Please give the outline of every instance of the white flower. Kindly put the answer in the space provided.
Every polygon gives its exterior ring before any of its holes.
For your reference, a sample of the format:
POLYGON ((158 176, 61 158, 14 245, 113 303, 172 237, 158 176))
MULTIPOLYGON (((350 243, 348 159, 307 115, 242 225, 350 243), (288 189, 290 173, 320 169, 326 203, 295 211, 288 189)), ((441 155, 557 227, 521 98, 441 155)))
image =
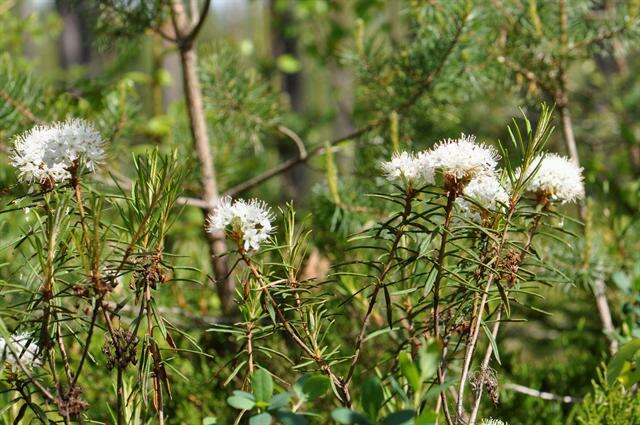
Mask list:
POLYGON ((530 179, 527 183, 527 189, 538 194, 546 196, 555 201, 559 201, 563 203, 570 202, 583 198, 585 193, 583 181, 582 168, 578 166, 568 158, 555 154, 551 153, 543 156, 534 158, 527 172, 525 177, 530 179), (531 175, 535 170, 535 174, 531 175))
POLYGON ((430 184, 434 182, 434 171, 423 152, 416 154, 404 152, 393 154, 391 161, 383 162, 381 166, 388 180, 393 181, 399 181, 422 184, 430 184))
POLYGON ((486 419, 482 419, 481 425, 508 425, 508 423, 500 419, 488 418, 484 418, 486 419))
POLYGON ((209 218, 209 232, 229 230, 243 239, 243 250, 258 250, 262 242, 268 238, 273 229, 271 222, 272 216, 271 212, 267 204, 261 201, 253 199, 248 201, 240 200, 233 202, 229 196, 221 199, 209 218))
POLYGON ((59 182, 71 179, 70 170, 78 160, 82 160, 85 167, 90 171, 94 171, 97 164, 101 163, 104 157, 104 142, 101 136, 91 123, 80 119, 73 119, 63 122, 58 122, 48 125, 35 126, 30 130, 18 136, 14 142, 14 151, 11 159, 13 166, 17 168, 21 177, 26 181, 31 183, 35 182, 40 183, 48 181, 59 182))
POLYGON ((7 342, 4 338, 0 337, 0 359, 4 362, 8 363, 14 371, 22 370, 18 364, 18 359, 23 366, 27 369, 38 366, 40 365, 40 361, 37 357, 39 349, 38 345, 28 333, 21 333, 12 336, 8 345, 7 342))
POLYGON ((452 177, 457 180, 466 179, 471 179, 477 175, 489 173, 494 171, 500 157, 494 149, 483 144, 475 142, 475 136, 462 134, 460 138, 456 139, 448 139, 441 142, 432 149, 428 154, 431 162, 436 169, 442 172, 445 177, 452 177))
MULTIPOLYGON (((473 178, 463 189, 463 194, 468 198, 472 199, 483 208, 487 210, 494 210, 502 204, 506 204, 509 200, 509 196, 498 178, 495 174, 482 174, 473 178)), ((475 204, 463 198, 457 198, 456 203, 461 209, 464 215, 475 221, 480 221, 480 216, 481 209, 475 204)))
POLYGON ((223 231, 231 222, 234 216, 234 211, 232 207, 232 199, 229 197, 222 197, 218 202, 209 218, 209 228, 211 232, 221 230, 223 231))

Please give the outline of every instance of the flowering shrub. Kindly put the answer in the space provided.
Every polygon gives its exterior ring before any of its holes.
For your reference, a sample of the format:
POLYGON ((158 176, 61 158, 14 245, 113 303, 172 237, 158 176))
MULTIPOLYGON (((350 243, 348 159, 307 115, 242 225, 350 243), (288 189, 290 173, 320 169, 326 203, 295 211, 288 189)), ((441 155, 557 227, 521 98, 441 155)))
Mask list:
MULTIPOLYGON (((248 2, 247 11, 260 10, 259 24, 237 44, 220 41, 218 31, 203 31, 207 17, 227 8, 209 0, 54 2, 67 32, 79 21, 78 31, 102 46, 100 64, 77 70, 64 61, 63 71, 35 79, 48 64, 27 51, 58 24, 27 19, 21 2, 0 2, 0 82, 0 161, 2 232, 0 257, 0 423, 228 424, 495 425, 571 417, 562 404, 576 404, 573 417, 584 423, 633 420, 638 373, 640 268, 636 267, 637 179, 610 186, 598 162, 602 151, 580 162, 571 111, 573 86, 601 84, 592 68, 631 67, 620 52, 638 31, 638 9, 627 2, 586 3, 577 1, 447 2, 286 1, 248 2), (614 204, 590 205, 601 195, 617 191, 627 215, 616 221, 614 204), (549 292, 567 316, 551 324, 543 299, 549 292), (620 308, 611 310, 605 293, 608 277, 618 288, 620 308), (575 395, 560 396, 547 390, 578 381, 584 385, 575 395), (592 389, 588 384, 594 365, 612 354, 592 389), (520 396, 551 407, 520 412, 520 396), (528 107, 506 127, 502 121, 519 102, 528 107), (551 135, 564 139, 567 157, 557 154, 551 135), (538 338, 556 349, 538 357, 538 338), (570 81, 572 64, 583 74, 584 82, 570 81), (555 104, 534 110, 541 97, 555 104), (269 43, 253 43, 267 31, 269 43)), ((623 145, 600 135, 608 124, 625 143, 636 175, 640 175, 640 157, 634 131, 632 77, 624 82, 625 101, 593 106, 594 111, 623 108, 624 121, 591 119, 588 147, 623 145)))
MULTIPOLYGON (((235 358, 239 365, 227 380, 238 374, 251 381, 252 393, 237 391, 229 399, 230 406, 255 413, 251 421, 294 420, 305 424, 317 397, 334 397, 333 419, 340 423, 374 423, 388 410, 384 423, 401 423, 412 418, 426 423, 441 415, 449 422, 462 417, 476 422, 482 392, 497 397, 491 359, 499 360, 495 339, 503 317, 510 316, 510 303, 518 301, 518 293, 536 279, 540 265, 531 250, 534 237, 552 223, 557 206, 583 197, 581 170, 565 158, 542 152, 551 131, 549 110, 544 109, 536 130, 512 129, 514 146, 520 146, 521 164, 498 170, 498 152, 468 136, 447 140, 419 153, 399 152, 380 167, 389 182, 374 196, 389 207, 379 222, 354 238, 351 253, 326 282, 300 277, 311 232, 299 225, 292 207, 281 209, 285 227, 278 237, 271 208, 261 201, 221 198, 209 217, 208 231, 225 235, 238 259, 233 270, 241 283, 235 302, 241 319, 232 325, 219 325, 211 331, 229 333, 240 348, 235 358), (354 313, 349 306, 357 297, 369 304, 363 317, 352 316, 359 330, 352 347, 335 345, 333 316, 354 313), (289 342, 291 352, 282 358, 299 372, 278 368, 267 371, 279 340, 289 342), (273 379, 285 382, 308 369, 295 391, 273 395, 273 379), (357 290, 343 301, 330 287, 351 280, 357 290), (385 351, 364 356, 364 345, 384 342, 385 351), (364 382, 359 403, 353 397, 355 382, 364 382), (479 352, 483 338, 490 342, 479 352), (444 390, 455 387, 454 397, 444 390), (464 392, 471 384, 471 398, 464 392)), ((1 339, 3 358, 8 367, 5 380, 33 410, 35 405, 24 388, 31 387, 65 419, 80 418, 87 406, 79 380, 93 355, 92 342, 99 334, 108 371, 116 369, 116 413, 123 422, 130 396, 151 394, 160 420, 168 377, 160 343, 175 348, 171 334, 178 331, 159 314, 153 292, 171 277, 171 268, 163 241, 174 220, 173 207, 178 197, 181 165, 156 153, 136 159, 137 179, 118 195, 101 195, 90 188, 91 175, 80 170, 94 171, 103 160, 105 146, 99 133, 87 121, 71 120, 64 123, 37 127, 16 139, 12 163, 29 189, 29 205, 37 223, 18 244, 30 243, 33 248, 32 280, 38 296, 17 292, 13 301, 30 303, 28 315, 41 318, 1 339), (118 316, 126 283, 137 314, 128 324, 118 316), (136 393, 125 394, 124 372, 137 364, 140 380, 136 393), (81 342, 81 357, 71 359, 65 347, 74 345, 70 339, 81 342), (116 226, 107 226, 103 219, 109 208, 120 216, 116 226), (85 310, 85 316, 69 312, 85 310)))

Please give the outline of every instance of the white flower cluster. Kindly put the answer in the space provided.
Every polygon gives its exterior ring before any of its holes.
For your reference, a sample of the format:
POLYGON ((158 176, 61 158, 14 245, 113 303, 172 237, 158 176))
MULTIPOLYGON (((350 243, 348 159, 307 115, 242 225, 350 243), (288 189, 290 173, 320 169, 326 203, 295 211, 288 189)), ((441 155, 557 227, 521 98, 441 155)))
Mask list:
POLYGON ((481 425, 508 425, 508 423, 500 419, 488 418, 484 418, 486 419, 482 419, 481 425))
POLYGON ((72 119, 62 122, 37 126, 17 137, 14 142, 14 151, 11 158, 13 166, 17 168, 21 177, 26 181, 32 183, 40 183, 48 181, 57 182, 67 181, 71 178, 71 169, 78 160, 82 159, 84 166, 93 172, 97 164, 101 163, 104 157, 104 142, 100 134, 91 123, 80 119, 72 119))
POLYGON ((382 163, 381 166, 385 174, 390 181, 399 181, 410 182, 413 184, 433 184, 435 169, 429 165, 429 157, 423 152, 417 155, 412 153, 404 152, 393 154, 391 161, 382 163))
POLYGON ((432 164, 446 176, 454 177, 458 180, 467 180, 479 175, 490 173, 494 172, 500 157, 494 149, 481 143, 476 143, 475 136, 462 134, 460 138, 456 139, 448 139, 441 142, 433 148, 430 154, 432 164))
POLYGON ((40 361, 37 357, 39 348, 35 341, 33 341, 32 336, 26 333, 20 333, 12 336, 9 342, 0 336, 0 360, 9 364, 13 371, 17 371, 21 369, 18 364, 18 360, 27 370, 40 365, 40 361))
MULTIPOLYGON (((504 204, 508 202, 508 195, 497 176, 496 168, 499 157, 494 149, 475 141, 475 137, 462 134, 459 139, 448 139, 441 142, 432 149, 423 151, 416 154, 404 152, 394 154, 390 162, 382 162, 382 168, 389 181, 401 181, 415 185, 422 184, 434 184, 436 173, 441 173, 445 179, 465 183, 462 191, 465 196, 472 198, 486 209, 495 209, 500 203, 504 204)), ((478 206, 464 199, 459 197, 456 202, 464 214, 475 220, 479 220, 480 216, 478 206)))
MULTIPOLYGON (((496 174, 490 174, 482 174, 474 178, 464 187, 463 192, 466 197, 472 199, 484 208, 488 210, 494 210, 509 202, 509 195, 502 185, 496 174)), ((459 207, 464 215, 470 219, 477 222, 481 221, 480 210, 475 204, 464 198, 457 198, 456 203, 459 207)))
POLYGON ((415 154, 406 152, 394 154, 390 162, 382 162, 382 169, 389 180, 394 181, 402 180, 406 182, 432 184, 436 172, 441 172, 445 177, 460 180, 469 180, 480 175, 494 173, 499 157, 494 149, 475 141, 475 137, 462 134, 459 139, 448 139, 441 142, 432 149, 415 154))
POLYGON ((273 229, 271 222, 272 216, 270 209, 263 201, 253 199, 248 201, 242 200, 233 201, 229 196, 221 199, 209 218, 209 226, 208 230, 211 232, 222 231, 230 231, 232 235, 235 235, 243 240, 243 250, 258 250, 262 242, 268 238, 273 229))
POLYGON ((578 166, 569 159, 556 154, 551 153, 534 159, 526 173, 525 177, 529 179, 527 183, 527 189, 540 195, 547 196, 554 201, 558 201, 563 203, 575 201, 584 197, 585 193, 582 171, 582 168, 578 166))

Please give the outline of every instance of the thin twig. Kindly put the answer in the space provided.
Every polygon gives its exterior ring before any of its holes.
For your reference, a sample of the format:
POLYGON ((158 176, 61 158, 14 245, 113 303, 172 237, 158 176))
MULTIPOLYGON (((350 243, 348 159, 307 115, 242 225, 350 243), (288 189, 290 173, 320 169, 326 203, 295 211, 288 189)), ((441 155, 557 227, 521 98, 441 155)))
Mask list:
MULTIPOLYGON (((372 121, 360 128, 330 141, 325 145, 321 145, 314 148, 309 151, 307 156, 303 157, 291 158, 258 175, 253 177, 226 190, 225 194, 234 197, 243 192, 249 190, 274 177, 286 172, 298 164, 306 163, 310 158, 324 153, 327 147, 332 147, 356 138, 386 123, 390 120, 390 115, 386 114, 381 117, 372 121)), ((418 87, 416 91, 403 103, 396 110, 397 113, 403 111, 414 105, 425 93, 431 86, 436 77, 440 74, 458 42, 468 19, 468 15, 464 15, 458 24, 454 36, 437 67, 422 80, 417 83, 418 87)))
POLYGON ((524 386, 518 384, 510 383, 506 383, 503 387, 508 390, 539 398, 546 400, 555 401, 559 401, 564 403, 573 404, 581 402, 582 399, 577 397, 566 395, 562 396, 558 395, 548 392, 537 390, 524 386))

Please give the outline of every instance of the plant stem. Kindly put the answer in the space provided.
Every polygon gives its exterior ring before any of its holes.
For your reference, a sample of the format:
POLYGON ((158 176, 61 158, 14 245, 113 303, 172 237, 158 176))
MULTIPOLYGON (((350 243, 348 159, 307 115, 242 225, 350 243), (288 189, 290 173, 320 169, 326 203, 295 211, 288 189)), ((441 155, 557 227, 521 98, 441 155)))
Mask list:
MULTIPOLYGON (((482 381, 478 385, 478 389, 476 390, 476 394, 473 408, 470 415, 469 423, 470 425, 475 424, 480 405, 484 384, 482 381)), ((481 367, 481 373, 485 371, 487 368, 493 352, 493 346, 489 344, 486 351, 481 367)), ((498 311, 494 325, 492 329, 492 333, 494 340, 497 336, 498 332, 501 322, 500 323, 502 312, 502 305, 498 311)))
POLYGON ((116 387, 117 395, 117 425, 125 425, 124 399, 123 376, 123 371, 122 367, 118 365, 117 370, 117 389, 116 387))
MULTIPOLYGON (((437 342, 440 337, 440 312, 439 308, 440 292, 440 286, 442 278, 444 274, 444 264, 446 251, 446 247, 448 238, 454 203, 457 195, 455 188, 451 188, 448 192, 447 197, 447 202, 445 208, 445 219, 443 225, 441 241, 438 254, 437 265, 438 269, 434 283, 434 294, 433 317, 434 337, 437 342)), ((448 409, 446 402, 446 394, 440 390, 438 401, 436 405, 436 414, 438 411, 442 403, 446 413, 448 409)), ((442 363, 438 367, 437 377, 439 385, 442 385, 444 378, 442 363)), ((442 358, 444 359, 445 348, 443 348, 442 358)))
MULTIPOLYGON (((460 377, 458 395, 456 414, 457 420, 460 421, 464 411, 464 392, 469 371, 475 350, 475 348, 479 334, 483 313, 491 286, 495 277, 495 273, 491 272, 487 279, 487 282, 483 291, 479 305, 474 318, 472 318, 472 328, 468 343, 466 348, 463 366, 460 377)), ((505 226, 497 246, 495 256, 499 258, 504 243, 507 237, 510 223, 516 208, 515 202, 511 202, 511 205, 505 219, 505 226)))
POLYGON ((346 407, 351 407, 351 399, 348 388, 344 381, 334 373, 329 363, 323 358, 321 353, 316 352, 309 347, 302 339, 294 327, 290 324, 277 302, 274 300, 262 275, 257 269, 253 263, 247 256, 241 245, 239 245, 239 250, 242 260, 249 268, 252 274, 259 283, 266 300, 272 305, 278 319, 287 333, 298 346, 320 367, 321 371, 327 375, 337 390, 341 393, 338 397, 339 401, 346 407))
POLYGON ((433 309, 434 335, 437 341, 440 335, 439 330, 440 313, 439 309, 440 291, 440 286, 442 278, 444 274, 444 263, 446 251, 446 246, 448 238, 450 224, 452 216, 453 207, 456 197, 456 191, 452 189, 448 191, 447 202, 445 209, 445 220, 443 224, 442 234, 437 263, 437 272, 434 284, 434 305, 433 309))
MULTIPOLYGON (((118 363, 117 368, 116 394, 117 396, 116 402, 117 418, 117 425, 124 425, 124 400, 123 393, 124 395, 123 385, 122 368, 118 363)), ((110 336, 115 344, 116 336, 110 314, 104 304, 101 304, 101 308, 107 329, 110 336)), ((119 358, 120 356, 119 348, 116 345, 116 357, 119 358)))
POLYGON ((369 302, 367 310, 362 322, 360 331, 355 344, 355 351, 348 371, 344 380, 344 384, 348 385, 352 378, 359 359, 366 334, 366 330, 376 302, 379 291, 382 287, 385 279, 391 268, 396 257, 396 251, 403 234, 401 229, 411 212, 411 203, 417 194, 410 187, 405 194, 404 210, 401 217, 401 221, 395 234, 394 240, 388 254, 388 257, 382 270, 376 280, 373 291, 369 298, 369 302))
MULTIPOLYGON (((524 260, 525 255, 529 252, 533 239, 539 228, 543 214, 548 208, 548 203, 545 203, 542 209, 542 212, 537 214, 534 218, 531 227, 527 233, 527 237, 524 245, 523 250, 515 269, 514 273, 516 273, 524 260)), ((480 405, 484 384, 481 380, 476 391, 474 405, 470 414, 469 425, 475 424, 480 405)), ((496 339, 501 323, 501 318, 504 306, 502 304, 498 310, 494 324, 491 332, 494 339, 496 339)), ((481 366, 481 375, 486 370, 490 361, 493 350, 492 344, 488 344, 481 366)))

